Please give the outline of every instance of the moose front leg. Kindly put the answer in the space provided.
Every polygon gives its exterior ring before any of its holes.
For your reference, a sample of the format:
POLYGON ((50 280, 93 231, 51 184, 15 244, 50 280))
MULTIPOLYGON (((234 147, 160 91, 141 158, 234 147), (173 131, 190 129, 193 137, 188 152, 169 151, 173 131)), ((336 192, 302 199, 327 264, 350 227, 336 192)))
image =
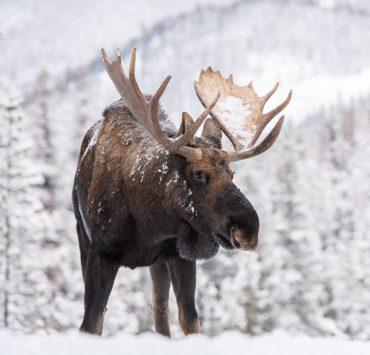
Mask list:
POLYGON ((170 337, 169 316, 169 308, 168 304, 169 300, 169 295, 170 281, 169 272, 166 263, 160 259, 150 266, 150 273, 152 281, 152 303, 153 315, 155 326, 156 331, 162 335, 170 337))
POLYGON ((103 326, 103 319, 107 303, 118 269, 117 265, 109 263, 98 254, 100 254, 98 250, 92 246, 90 247, 87 258, 85 273, 85 291, 84 302, 85 308, 83 321, 79 331, 101 335, 103 326))
POLYGON ((196 262, 183 259, 179 257, 168 259, 168 265, 172 284, 177 301, 180 325, 185 335, 192 333, 200 333, 200 325, 198 316, 195 305, 196 274, 196 262))

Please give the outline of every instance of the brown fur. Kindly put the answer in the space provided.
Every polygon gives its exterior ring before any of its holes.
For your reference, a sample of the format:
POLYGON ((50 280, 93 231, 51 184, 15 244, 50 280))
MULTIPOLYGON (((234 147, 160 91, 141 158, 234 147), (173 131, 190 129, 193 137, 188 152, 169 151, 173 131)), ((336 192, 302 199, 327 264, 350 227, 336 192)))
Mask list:
POLYGON ((162 260, 158 260, 150 266, 150 273, 152 281, 153 288, 152 293, 152 305, 153 317, 155 325, 155 330, 159 333, 166 336, 170 336, 169 317, 170 312, 168 304, 169 300, 170 278, 168 270, 166 263, 162 260))

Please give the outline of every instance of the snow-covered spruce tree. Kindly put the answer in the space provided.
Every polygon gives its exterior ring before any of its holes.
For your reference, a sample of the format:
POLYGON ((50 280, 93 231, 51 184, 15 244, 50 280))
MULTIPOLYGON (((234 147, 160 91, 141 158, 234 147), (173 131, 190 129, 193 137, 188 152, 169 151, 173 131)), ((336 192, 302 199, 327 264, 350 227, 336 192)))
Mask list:
MULTIPOLYGON (((343 234, 341 230, 344 214, 342 207, 346 209, 346 203, 350 202, 347 198, 344 202, 341 190, 344 180, 344 171, 346 163, 343 157, 343 143, 340 127, 340 109, 336 110, 331 110, 324 112, 325 119, 320 131, 319 147, 321 176, 319 190, 321 193, 318 197, 325 208, 325 214, 317 219, 317 225, 320 230, 325 258, 323 259, 324 269, 324 283, 327 296, 327 301, 324 309, 326 318, 331 319, 337 324, 339 316, 340 309, 346 303, 345 299, 341 299, 346 290, 349 281, 345 275, 347 258, 343 259, 349 246, 347 238, 343 238, 343 234)), ((338 107, 342 107, 339 103, 338 107)))
POLYGON ((244 322, 244 318, 240 316, 241 308, 237 303, 237 294, 233 292, 232 288, 237 270, 236 260, 234 254, 221 250, 215 258, 199 262, 197 272, 197 292, 196 297, 199 315, 202 331, 207 334, 212 335, 218 334, 226 329, 237 329, 240 323, 234 316, 236 307, 239 311, 238 315, 244 322))
POLYGON ((30 109, 34 124, 32 128, 32 136, 35 146, 33 152, 33 156, 39 163, 40 171, 43 178, 43 182, 40 188, 42 202, 46 210, 51 211, 56 208, 56 192, 57 188, 56 184, 56 148, 53 142, 54 134, 53 123, 51 117, 51 107, 53 103, 52 93, 53 87, 51 79, 48 73, 43 69, 37 77, 32 95, 34 99, 33 103, 30 109))
POLYGON ((370 204, 370 192, 366 182, 370 180, 370 165, 368 161, 370 154, 370 147, 368 143, 368 138, 370 135, 370 101, 368 96, 355 105, 353 113, 354 114, 355 128, 353 137, 354 147, 355 148, 349 162, 349 168, 351 181, 354 182, 351 186, 351 193, 352 203, 354 207, 353 213, 354 225, 354 241, 355 246, 353 249, 352 265, 353 271, 356 276, 356 290, 351 290, 352 296, 357 297, 353 301, 350 315, 347 320, 356 325, 357 329, 356 337, 362 339, 370 340, 370 275, 369 271, 370 267, 370 204))
POLYGON ((38 240, 43 221, 42 210, 42 205, 36 195, 34 188, 41 180, 34 162, 30 160, 31 145, 26 127, 25 117, 19 108, 20 100, 19 96, 11 93, 8 85, 0 84, 0 119, 1 123, 0 138, 0 178, 1 204, 0 208, 1 228, 0 242, 1 246, 1 265, 4 272, 4 279, 1 283, 2 302, 1 306, 2 320, 2 326, 31 332, 40 329, 45 329, 48 309, 48 288, 45 276, 40 265, 40 253, 38 240))
POLYGON ((325 223, 313 212, 318 209, 319 199, 316 192, 321 181, 321 172, 318 168, 318 163, 321 155, 315 156, 311 148, 312 143, 307 134, 307 124, 303 123, 297 130, 295 137, 295 145, 297 157, 296 176, 295 183, 296 187, 295 194, 291 197, 295 203, 297 214, 297 219, 293 225, 293 232, 292 236, 295 237, 296 245, 292 253, 295 257, 297 268, 302 277, 302 282, 300 283, 295 297, 296 309, 302 326, 298 328, 311 335, 325 335, 337 333, 334 323, 325 317, 325 306, 328 301, 328 296, 325 289, 325 265, 323 261, 325 258, 322 241, 318 228, 321 223, 325 223))
POLYGON ((327 280, 331 296, 327 314, 334 319, 339 329, 351 337, 366 337, 369 321, 367 304, 368 306, 369 293, 366 287, 366 273, 365 268, 369 255, 368 231, 366 229, 369 195, 363 190, 368 172, 367 161, 364 155, 368 149, 364 145, 368 138, 368 116, 366 116, 366 108, 352 104, 346 107, 341 105, 332 112, 337 119, 333 122, 327 121, 329 135, 327 165, 326 169, 329 175, 330 189, 330 203, 328 203, 329 229, 326 253, 330 262, 328 266, 330 274, 327 280))
POLYGON ((73 220, 70 210, 66 208, 70 203, 70 192, 66 193, 62 187, 62 178, 66 178, 63 172, 64 161, 61 157, 62 150, 58 150, 61 135, 55 114, 55 109, 58 103, 53 94, 54 85, 52 77, 43 70, 38 76, 34 88, 33 95, 34 99, 30 109, 33 122, 31 129, 34 145, 32 156, 34 160, 38 162, 43 182, 36 188, 35 193, 43 203, 43 213, 45 218, 39 238, 40 252, 42 252, 42 268, 48 282, 49 298, 49 316, 47 320, 47 331, 61 331, 77 327, 81 313, 80 301, 82 297, 82 279, 77 257, 78 249, 73 220), (69 219, 72 223, 65 223, 69 219))
POLYGON ((78 156, 82 139, 88 128, 89 120, 91 116, 95 115, 95 113, 89 106, 89 99, 92 97, 87 93, 88 79, 87 71, 81 68, 76 71, 76 84, 75 91, 76 95, 75 100, 75 112, 74 117, 75 129, 74 127, 75 135, 75 151, 74 153, 76 157, 78 156))
POLYGON ((234 266, 235 268, 235 274, 234 278, 226 282, 227 287, 223 287, 224 291, 224 296, 228 295, 229 301, 228 306, 230 310, 231 319, 240 331, 244 332, 250 335, 256 335, 262 333, 265 317, 269 316, 265 307, 264 291, 261 288, 261 265, 259 252, 242 253, 235 256, 234 266))
POLYGON ((274 184, 273 200, 274 206, 273 215, 276 237, 277 235, 275 248, 279 248, 281 260, 281 281, 279 287, 277 303, 281 309, 277 325, 284 328, 301 331, 312 334, 317 334, 328 331, 325 323, 321 306, 324 296, 322 279, 321 248, 320 239, 315 229, 315 222, 312 217, 313 187, 311 183, 315 173, 303 135, 295 130, 282 143, 279 156, 280 160, 276 163, 277 169, 274 184))

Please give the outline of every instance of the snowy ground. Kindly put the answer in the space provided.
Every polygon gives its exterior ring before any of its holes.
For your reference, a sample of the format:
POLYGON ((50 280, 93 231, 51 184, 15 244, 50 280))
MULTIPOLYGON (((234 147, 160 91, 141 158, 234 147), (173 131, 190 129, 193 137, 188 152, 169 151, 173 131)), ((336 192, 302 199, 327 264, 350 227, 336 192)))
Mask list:
POLYGON ((90 355, 97 354, 133 354, 170 355, 174 354, 178 355, 187 354, 198 355, 211 354, 236 355, 246 354, 257 355, 282 354, 287 355, 324 354, 347 355, 352 354, 361 355, 370 354, 370 342, 348 341, 337 338, 312 338, 304 336, 293 337, 285 333, 277 332, 271 335, 262 336, 250 338, 238 333, 225 333, 217 337, 211 338, 204 336, 191 336, 181 340, 170 341, 165 338, 152 334, 146 334, 138 336, 132 336, 126 335, 100 339, 95 337, 70 335, 37 336, 17 335, 6 332, 0 332, 1 353, 5 355, 18 355, 22 354, 33 355, 51 354, 56 355, 70 355, 86 353, 90 355))

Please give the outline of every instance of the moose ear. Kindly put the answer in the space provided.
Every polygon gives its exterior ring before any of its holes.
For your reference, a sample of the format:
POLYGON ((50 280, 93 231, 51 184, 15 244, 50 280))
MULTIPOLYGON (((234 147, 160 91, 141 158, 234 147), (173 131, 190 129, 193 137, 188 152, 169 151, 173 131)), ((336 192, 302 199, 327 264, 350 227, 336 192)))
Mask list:
POLYGON ((202 132, 201 137, 205 140, 212 144, 215 148, 221 149, 222 145, 221 143, 222 137, 222 132, 220 127, 216 121, 211 118, 207 118, 207 119, 204 123, 202 132))
MULTIPOLYGON (((187 130, 194 122, 194 121, 190 115, 186 112, 183 112, 182 117, 182 121, 178 131, 176 137, 178 137, 184 134, 187 130)), ((193 140, 189 143, 191 144, 195 144, 194 140, 193 140)))

